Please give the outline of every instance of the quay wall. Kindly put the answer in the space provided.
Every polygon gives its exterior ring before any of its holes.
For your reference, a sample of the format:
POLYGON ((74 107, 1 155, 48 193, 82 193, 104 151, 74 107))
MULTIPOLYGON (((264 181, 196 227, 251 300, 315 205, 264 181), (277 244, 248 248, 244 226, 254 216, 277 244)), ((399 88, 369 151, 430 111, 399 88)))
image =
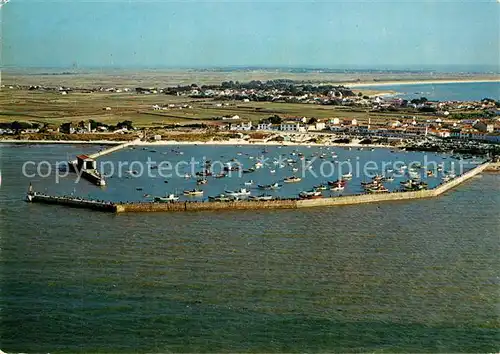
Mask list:
POLYGON ((441 185, 434 189, 409 192, 398 192, 374 194, 349 195, 329 198, 311 199, 302 200, 296 199, 287 199, 268 201, 248 201, 226 202, 183 202, 161 203, 140 202, 136 203, 114 203, 81 199, 79 198, 50 196, 42 194, 35 194, 31 200, 33 202, 37 202, 62 205, 85 208, 96 210, 120 213, 125 212, 161 212, 194 211, 243 210, 268 209, 289 209, 356 204, 369 203, 387 201, 395 201, 436 197, 482 172, 489 167, 490 163, 485 163, 441 185))
POLYGON ((296 200, 277 200, 273 201, 249 201, 227 202, 184 202, 162 203, 138 203, 116 204, 116 213, 125 212, 155 212, 178 211, 205 211, 209 210, 213 211, 220 210, 241 210, 264 209, 290 209, 297 208, 296 200))
POLYGON ((352 195, 328 198, 297 200, 296 202, 298 208, 342 205, 357 204, 361 204, 386 201, 392 201, 425 198, 429 198, 434 196, 433 190, 421 190, 423 191, 407 192, 396 192, 390 193, 370 194, 352 195))
POLYGON ((41 194, 34 194, 31 199, 31 202, 38 203, 50 204, 54 204, 72 207, 91 209, 93 210, 111 212, 117 212, 115 204, 108 202, 104 202, 68 197, 62 197, 52 196, 41 194))
POLYGON ((482 172, 490 166, 490 162, 486 162, 485 164, 479 165, 473 169, 443 184, 432 190, 433 196, 437 196, 455 187, 469 179, 477 175, 482 172))

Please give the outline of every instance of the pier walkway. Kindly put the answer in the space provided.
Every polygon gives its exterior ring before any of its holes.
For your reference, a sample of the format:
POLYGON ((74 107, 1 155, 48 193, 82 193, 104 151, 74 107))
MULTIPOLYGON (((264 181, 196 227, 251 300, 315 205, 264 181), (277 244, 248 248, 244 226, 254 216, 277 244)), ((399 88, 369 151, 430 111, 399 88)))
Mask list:
POLYGON ((408 192, 395 192, 379 194, 369 194, 351 195, 317 199, 282 199, 267 201, 242 201, 220 202, 175 202, 163 203, 151 202, 115 203, 103 201, 88 200, 72 197, 58 197, 39 194, 30 189, 26 198, 28 202, 34 202, 64 205, 118 213, 127 212, 169 212, 173 211, 232 210, 277 209, 295 209, 300 208, 370 203, 388 201, 406 200, 437 197, 455 187, 479 174, 489 167, 490 163, 486 162, 455 178, 433 189, 408 192))
POLYGON ((118 145, 109 148, 87 156, 92 159, 96 159, 105 155, 107 155, 116 151, 120 150, 129 146, 132 146, 138 144, 141 140, 139 137, 138 139, 118 145))

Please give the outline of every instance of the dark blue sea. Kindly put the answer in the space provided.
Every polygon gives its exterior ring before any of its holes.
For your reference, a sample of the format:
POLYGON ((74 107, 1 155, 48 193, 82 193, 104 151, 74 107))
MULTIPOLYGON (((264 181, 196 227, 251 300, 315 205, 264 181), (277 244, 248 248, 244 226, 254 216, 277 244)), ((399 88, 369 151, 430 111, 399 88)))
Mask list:
MULTIPOLYGON (((440 101, 455 100, 462 101, 481 100, 484 98, 491 98, 496 100, 500 100, 500 82, 484 82, 480 83, 450 83, 428 84, 389 85, 371 86, 366 88, 383 91, 392 91, 396 92, 396 96, 411 100, 415 98, 425 97, 430 100, 436 100, 440 101)), ((362 85, 358 89, 362 90, 362 85)))

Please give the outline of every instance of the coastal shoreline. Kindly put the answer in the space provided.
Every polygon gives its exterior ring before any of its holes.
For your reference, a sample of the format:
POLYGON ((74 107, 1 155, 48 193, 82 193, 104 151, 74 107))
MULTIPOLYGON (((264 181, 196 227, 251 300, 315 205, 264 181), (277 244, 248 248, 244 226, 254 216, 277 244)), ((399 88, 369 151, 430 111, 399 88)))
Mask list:
POLYGON ((458 83, 456 84, 465 83, 500 83, 500 78, 496 79, 448 79, 410 80, 393 81, 367 82, 348 83, 344 83, 344 85, 353 88, 371 87, 386 86, 402 86, 411 85, 442 84, 451 84, 458 83))
MULTIPOLYGON (((153 147, 164 146, 194 146, 201 145, 224 146, 280 146, 310 146, 320 147, 329 146, 346 147, 391 148, 397 148, 399 147, 385 144, 362 144, 355 142, 351 142, 346 144, 340 143, 323 143, 301 142, 281 142, 271 141, 267 142, 263 141, 249 141, 241 139, 231 139, 233 140, 221 141, 183 141, 169 140, 153 142, 136 142, 130 146, 149 146, 153 147)), ((0 145, 3 144, 63 144, 72 145, 76 144, 85 145, 118 145, 131 142, 132 141, 74 141, 52 140, 0 140, 0 145)))

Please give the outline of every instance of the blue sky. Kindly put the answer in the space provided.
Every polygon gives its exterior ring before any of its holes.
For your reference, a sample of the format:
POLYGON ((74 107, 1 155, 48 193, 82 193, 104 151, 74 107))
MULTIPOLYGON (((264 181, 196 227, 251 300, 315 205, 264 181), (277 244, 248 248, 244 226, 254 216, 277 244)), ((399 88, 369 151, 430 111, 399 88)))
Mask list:
POLYGON ((154 67, 270 66, 304 66, 338 68, 352 67, 385 68, 397 67, 418 68, 457 65, 466 67, 480 65, 499 66, 499 32, 500 4, 494 0, 454 1, 399 0, 395 1, 232 1, 134 1, 122 0, 92 1, 70 0, 11 0, 2 10, 3 65, 21 67, 154 67))

